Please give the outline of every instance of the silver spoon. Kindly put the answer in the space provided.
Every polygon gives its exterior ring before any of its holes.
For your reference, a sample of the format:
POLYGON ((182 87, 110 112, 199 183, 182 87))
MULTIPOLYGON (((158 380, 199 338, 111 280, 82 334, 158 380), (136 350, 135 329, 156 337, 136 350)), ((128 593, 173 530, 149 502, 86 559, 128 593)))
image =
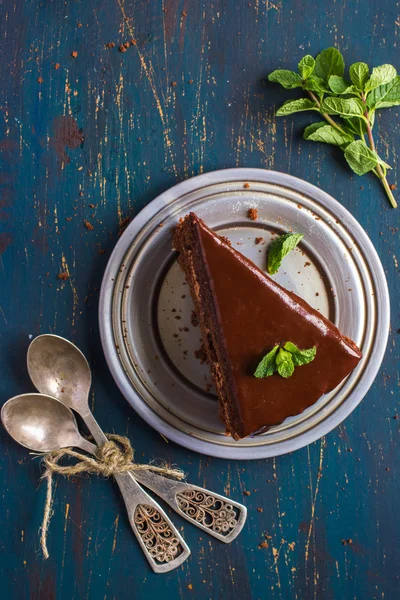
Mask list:
MULTIPOLYGON (((95 455, 97 447, 81 436, 73 413, 67 406, 50 396, 35 393, 20 395, 10 399, 2 406, 1 419, 4 426, 13 439, 25 447, 38 452, 48 452, 74 446, 95 455)), ((126 506, 131 526, 153 570, 158 573, 170 571, 183 563, 190 554, 190 550, 181 536, 162 509, 133 479, 122 474, 116 474, 115 478, 121 490, 126 506)))
MULTIPOLYGON (((64 338, 50 334, 45 334, 35 338, 29 346, 27 360, 29 374, 34 385, 41 393, 53 396, 81 415, 98 446, 104 444, 107 439, 95 419, 88 405, 88 398, 91 385, 91 371, 86 358, 76 346, 64 338)), ((231 543, 243 528, 247 515, 246 507, 225 497, 195 485, 175 481, 148 471, 137 471, 128 474, 150 489, 165 501, 179 514, 193 524, 225 543, 231 543)))

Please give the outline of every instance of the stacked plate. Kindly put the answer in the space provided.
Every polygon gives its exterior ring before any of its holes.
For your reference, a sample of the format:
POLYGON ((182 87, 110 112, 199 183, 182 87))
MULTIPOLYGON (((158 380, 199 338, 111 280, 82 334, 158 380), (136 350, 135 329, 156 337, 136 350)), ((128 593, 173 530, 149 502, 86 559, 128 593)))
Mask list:
POLYGON ((300 448, 324 435, 341 422, 356 407, 372 384, 383 358, 389 329, 389 297, 383 269, 372 243, 362 228, 346 209, 326 193, 306 182, 282 173, 257 169, 229 169, 205 174, 180 183, 158 197, 142 210, 126 230, 116 246, 108 264, 102 284, 99 315, 102 344, 110 370, 122 392, 141 417, 166 437, 186 447, 206 454, 225 458, 252 459, 274 456, 300 448), (265 270, 267 242, 276 234, 291 230, 305 234, 302 243, 285 261, 276 278, 283 286, 299 295, 337 325, 342 333, 354 340, 363 351, 363 359, 349 377, 337 388, 303 413, 261 435, 236 442, 226 435, 218 416, 218 405, 207 364, 202 363, 200 332, 193 319, 189 290, 172 249, 172 232, 177 222, 191 210, 201 217, 209 227, 230 239, 234 247, 265 270), (252 222, 247 215, 249 208, 258 209, 258 219, 252 222))

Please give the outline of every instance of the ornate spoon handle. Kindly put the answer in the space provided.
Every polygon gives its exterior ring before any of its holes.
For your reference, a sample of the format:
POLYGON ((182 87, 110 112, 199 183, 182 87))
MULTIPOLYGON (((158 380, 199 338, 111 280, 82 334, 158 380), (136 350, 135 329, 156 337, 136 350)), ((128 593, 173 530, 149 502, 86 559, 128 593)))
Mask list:
MULTIPOLYGON (((169 504, 175 511, 194 525, 223 542, 230 543, 236 538, 242 529, 247 517, 247 510, 245 506, 201 487, 173 480, 149 471, 138 470, 122 476, 130 479, 138 488, 137 480, 169 504)), ((102 445, 107 439, 91 412, 82 416, 97 444, 102 445)), ((189 555, 190 551, 178 532, 174 535, 182 540, 182 546, 187 552, 181 563, 189 555)), ((131 524, 136 534, 136 532, 130 514, 131 524)), ((169 568, 156 571, 163 572, 169 568)), ((152 500, 157 507, 161 510, 156 503, 152 500)))
POLYGON ((247 510, 245 506, 230 499, 195 485, 179 482, 173 480, 149 471, 133 471, 133 475, 137 480, 155 493, 165 501, 178 513, 194 525, 223 542, 230 543, 237 537, 244 525, 247 515, 247 510))
POLYGON ((154 572, 163 573, 173 570, 182 564, 190 554, 190 550, 182 537, 160 506, 145 492, 129 474, 116 474, 115 478, 118 484, 125 502, 131 526, 137 538, 142 549, 154 572))
MULTIPOLYGON (((190 556, 190 549, 176 528, 163 510, 146 491, 144 491, 130 472, 114 475, 120 489, 125 502, 131 527, 142 549, 154 572, 163 573, 173 570, 182 564, 190 556)), ((97 444, 101 445, 108 440, 91 413, 83 417, 97 444)), ((96 447, 90 443, 92 450, 87 450, 94 453, 96 447)))

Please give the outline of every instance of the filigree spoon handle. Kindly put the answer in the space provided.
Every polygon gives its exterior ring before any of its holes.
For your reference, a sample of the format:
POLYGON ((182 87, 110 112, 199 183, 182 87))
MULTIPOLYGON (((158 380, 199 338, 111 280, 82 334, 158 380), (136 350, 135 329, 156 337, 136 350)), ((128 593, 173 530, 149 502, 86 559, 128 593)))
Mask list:
POLYGON ((133 471, 133 475, 137 480, 155 493, 172 507, 175 511, 194 525, 223 542, 230 543, 237 537, 244 525, 247 515, 247 510, 245 506, 230 499, 200 487, 186 483, 176 481, 149 471, 133 471))
MULTIPOLYGON (((131 527, 138 540, 141 547, 154 572, 163 573, 173 570, 182 564, 190 556, 190 550, 183 538, 160 506, 139 484, 130 472, 114 475, 125 502, 131 527)), ((97 444, 102 445, 108 440, 93 416, 90 412, 83 417, 97 444)))
POLYGON ((180 534, 162 509, 137 483, 128 473, 114 475, 124 499, 130 523, 142 549, 154 572, 161 573, 170 571, 181 565, 190 555, 190 550, 180 534))

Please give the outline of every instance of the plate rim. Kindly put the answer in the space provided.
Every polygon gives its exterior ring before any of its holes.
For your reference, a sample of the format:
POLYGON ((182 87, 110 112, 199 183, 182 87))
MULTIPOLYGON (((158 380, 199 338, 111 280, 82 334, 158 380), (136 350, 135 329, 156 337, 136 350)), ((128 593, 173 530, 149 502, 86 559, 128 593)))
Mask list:
POLYGON ((115 382, 124 396, 135 411, 154 429, 179 445, 203 454, 220 458, 244 460, 252 460, 277 456, 300 449, 326 435, 347 418, 363 399, 373 383, 379 370, 386 350, 389 333, 390 319, 390 299, 386 277, 378 254, 366 231, 350 212, 334 198, 320 188, 300 178, 278 171, 257 168, 237 167, 238 168, 220 169, 195 176, 175 184, 149 202, 134 218, 116 244, 109 259, 103 276, 100 293, 98 314, 101 343, 108 367, 115 382), (377 312, 376 317, 380 332, 379 339, 372 351, 365 369, 365 377, 348 401, 344 401, 336 410, 314 428, 303 432, 296 438, 253 447, 230 447, 199 439, 176 428, 164 420, 144 402, 141 396, 133 386, 126 374, 115 347, 112 323, 113 277, 117 272, 133 238, 138 234, 146 223, 171 201, 205 185, 220 184, 226 181, 252 180, 287 187, 316 200, 327 210, 332 210, 345 228, 356 234, 358 245, 369 258, 370 275, 379 294, 376 299, 377 312))

